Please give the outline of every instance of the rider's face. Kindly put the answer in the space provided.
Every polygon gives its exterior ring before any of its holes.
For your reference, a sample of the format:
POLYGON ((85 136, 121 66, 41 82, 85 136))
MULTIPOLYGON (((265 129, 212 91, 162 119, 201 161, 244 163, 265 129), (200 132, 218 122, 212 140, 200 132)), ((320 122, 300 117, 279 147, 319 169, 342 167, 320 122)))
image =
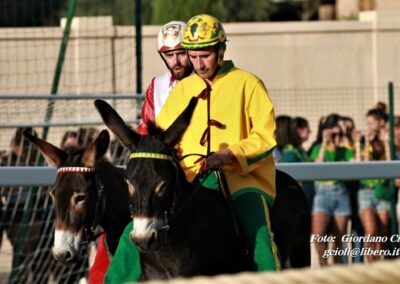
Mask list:
POLYGON ((165 60, 174 78, 180 80, 190 74, 192 68, 191 68, 189 60, 185 50, 180 49, 178 50, 174 50, 163 53, 163 57, 165 60))
POLYGON ((204 79, 208 79, 212 78, 215 74, 217 70, 218 66, 218 51, 213 47, 209 47, 204 49, 196 50, 188 50, 189 59, 192 64, 195 71, 200 77, 204 79))

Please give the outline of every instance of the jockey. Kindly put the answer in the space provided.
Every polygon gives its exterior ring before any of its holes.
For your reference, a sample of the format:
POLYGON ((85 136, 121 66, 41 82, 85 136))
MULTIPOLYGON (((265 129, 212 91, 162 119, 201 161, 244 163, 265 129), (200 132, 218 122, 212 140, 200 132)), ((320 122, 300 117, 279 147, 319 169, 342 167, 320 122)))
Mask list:
POLYGON ((192 73, 192 68, 187 57, 186 51, 181 47, 182 37, 186 23, 179 21, 171 21, 164 25, 160 30, 158 34, 158 45, 157 50, 167 67, 169 71, 153 78, 147 90, 144 102, 142 107, 141 114, 142 120, 136 131, 141 134, 147 134, 147 121, 154 121, 164 104, 172 88, 181 80, 192 73))
MULTIPOLYGON (((275 183, 275 164, 272 152, 276 144, 275 137, 275 119, 273 106, 262 80, 248 72, 234 66, 233 61, 223 61, 226 48, 226 34, 220 21, 213 16, 203 14, 192 17, 188 22, 183 37, 182 47, 186 49, 195 74, 184 79, 172 90, 163 108, 156 119, 158 125, 166 130, 185 108, 193 95, 199 95, 199 100, 190 123, 179 145, 181 155, 196 153, 208 156, 202 165, 196 162, 199 158, 191 155, 181 162, 189 181, 193 181, 199 173, 205 169, 223 169, 226 176, 240 224, 244 232, 244 237, 250 255, 254 261, 254 269, 258 271, 272 270, 276 271, 281 269, 277 247, 271 230, 269 212, 276 196, 275 183)), ((218 185, 215 175, 211 175, 203 185, 218 185)))
MULTIPOLYGON (((171 90, 179 81, 192 73, 192 68, 187 57, 186 51, 181 47, 183 33, 186 25, 183 21, 171 21, 162 26, 158 34, 157 41, 157 50, 169 70, 169 71, 153 78, 147 90, 141 113, 142 120, 136 131, 143 135, 147 134, 147 122, 154 121, 164 104, 171 90)), ((124 274, 127 269, 118 261, 118 255, 115 261, 110 264, 110 260, 105 247, 105 241, 104 236, 101 236, 98 246, 94 263, 90 271, 89 278, 89 283, 102 283, 104 281, 108 283, 117 283, 122 279, 135 281, 141 273, 140 266, 138 260, 139 255, 129 239, 122 239, 119 244, 116 254, 119 254, 124 250, 132 249, 137 262, 136 268, 129 268, 129 273, 124 274), (108 276, 104 279, 106 271, 108 276)), ((131 224, 124 230, 129 233, 132 229, 131 224)))

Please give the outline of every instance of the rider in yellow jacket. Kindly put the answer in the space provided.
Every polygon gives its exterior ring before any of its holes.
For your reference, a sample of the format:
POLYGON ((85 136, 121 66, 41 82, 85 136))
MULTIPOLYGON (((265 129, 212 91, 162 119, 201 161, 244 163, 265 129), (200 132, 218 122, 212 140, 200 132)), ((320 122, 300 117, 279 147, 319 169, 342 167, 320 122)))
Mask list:
MULTIPOLYGON (((184 79, 172 90, 156 121, 159 126, 166 129, 186 107, 191 97, 201 95, 194 113, 191 122, 178 146, 182 156, 189 154, 210 154, 204 163, 210 168, 223 168, 232 194, 234 206, 239 215, 239 222, 244 230, 249 252, 253 257, 256 270, 280 270, 280 263, 277 248, 274 242, 269 220, 269 208, 272 204, 276 195, 275 186, 275 164, 271 153, 276 144, 275 137, 275 119, 273 106, 263 82, 251 73, 235 67, 232 61, 223 61, 226 37, 222 24, 215 17, 203 14, 191 18, 187 23, 182 44, 183 48, 187 49, 189 58, 196 73, 184 79)), ((196 156, 189 156, 181 162, 189 181, 194 180, 202 165, 196 156)))
MULTIPOLYGON (((190 19, 187 24, 182 45, 188 52, 189 58, 196 73, 184 79, 174 87, 156 120, 159 125, 166 129, 186 107, 191 97, 201 94, 190 124, 178 146, 182 155, 191 154, 209 155, 205 161, 196 163, 198 157, 190 156, 181 161, 188 180, 194 181, 202 166, 223 169, 232 194, 234 208, 237 212, 238 220, 243 230, 248 250, 254 261, 254 269, 259 271, 270 270, 280 270, 281 266, 270 223, 269 208, 273 203, 276 195, 275 188, 275 167, 272 151, 275 146, 275 120, 273 106, 263 82, 255 76, 234 66, 232 62, 223 60, 226 37, 223 27, 219 20, 209 15, 199 15, 190 19)), ((132 229, 132 222, 125 230, 109 267, 104 283, 120 283, 139 280, 141 273, 138 253, 129 239, 129 233, 132 229)), ((214 175, 205 181, 204 185, 211 188, 218 186, 214 175)))

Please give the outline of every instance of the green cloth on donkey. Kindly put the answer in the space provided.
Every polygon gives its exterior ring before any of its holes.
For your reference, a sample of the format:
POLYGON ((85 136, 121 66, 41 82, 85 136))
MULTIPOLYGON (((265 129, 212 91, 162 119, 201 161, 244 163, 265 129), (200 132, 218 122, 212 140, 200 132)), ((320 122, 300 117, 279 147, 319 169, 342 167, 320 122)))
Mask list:
POLYGON ((130 222, 125 229, 120 239, 116 252, 111 261, 105 277, 104 284, 116 284, 130 282, 137 282, 140 278, 142 274, 140 264, 140 260, 139 253, 135 245, 130 241, 129 235, 133 228, 133 222, 130 222))

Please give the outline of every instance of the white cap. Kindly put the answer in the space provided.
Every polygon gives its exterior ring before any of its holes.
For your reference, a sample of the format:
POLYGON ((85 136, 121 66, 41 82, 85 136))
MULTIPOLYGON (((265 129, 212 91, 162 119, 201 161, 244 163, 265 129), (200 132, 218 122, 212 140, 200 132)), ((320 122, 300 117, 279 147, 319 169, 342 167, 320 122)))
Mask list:
POLYGON ((158 34, 158 52, 164 52, 168 51, 183 48, 181 47, 183 35, 185 29, 186 23, 181 21, 171 21, 162 26, 158 34))

